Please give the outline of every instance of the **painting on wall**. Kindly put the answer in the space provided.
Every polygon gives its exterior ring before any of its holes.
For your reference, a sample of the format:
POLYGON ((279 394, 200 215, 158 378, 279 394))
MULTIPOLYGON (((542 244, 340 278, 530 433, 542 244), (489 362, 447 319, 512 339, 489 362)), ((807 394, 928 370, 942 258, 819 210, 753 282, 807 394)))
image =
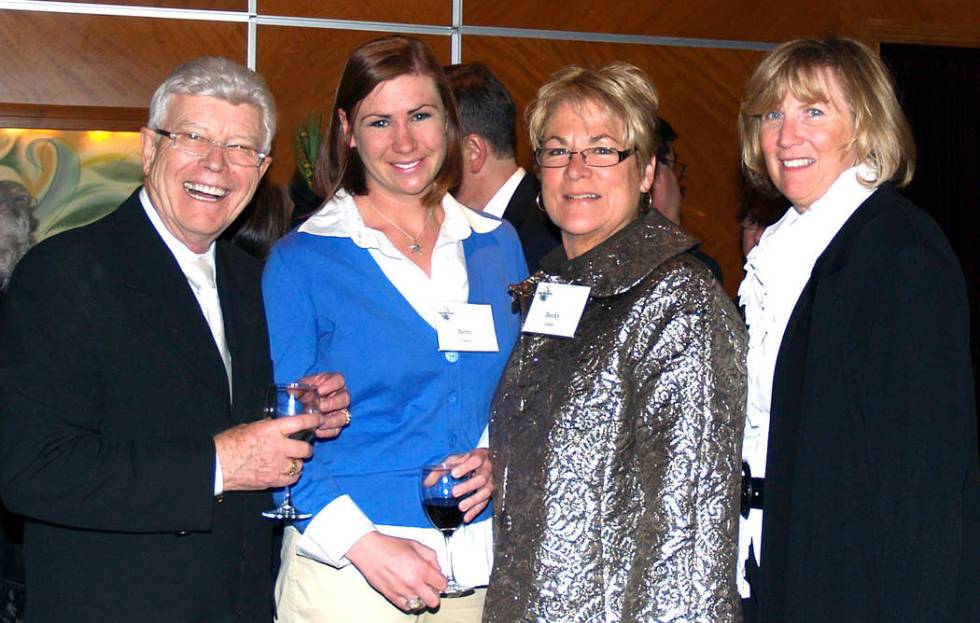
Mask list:
POLYGON ((11 180, 19 183, 34 197, 37 226, 34 237, 39 241, 65 230, 91 223, 112 211, 142 183, 143 175, 140 161, 139 132, 53 130, 0 128, 0 180, 11 180))

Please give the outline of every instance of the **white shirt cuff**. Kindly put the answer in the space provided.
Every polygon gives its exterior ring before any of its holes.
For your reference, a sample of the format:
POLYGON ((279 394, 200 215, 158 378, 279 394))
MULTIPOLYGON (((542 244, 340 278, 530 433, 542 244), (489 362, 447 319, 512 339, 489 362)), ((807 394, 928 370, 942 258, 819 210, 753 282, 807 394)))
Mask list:
POLYGON ((215 457, 215 464, 214 487, 214 496, 220 496, 223 492, 223 474, 220 461, 220 458, 216 452, 215 457))
POLYGON ((296 551, 300 555, 337 568, 341 568, 350 564, 350 560, 346 558, 346 554, 355 543, 367 533, 375 530, 375 526, 371 521, 348 495, 342 495, 331 502, 315 515, 297 543, 296 551))
POLYGON ((482 434, 476 446, 478 448, 489 448, 489 430, 487 425, 484 429, 482 434))

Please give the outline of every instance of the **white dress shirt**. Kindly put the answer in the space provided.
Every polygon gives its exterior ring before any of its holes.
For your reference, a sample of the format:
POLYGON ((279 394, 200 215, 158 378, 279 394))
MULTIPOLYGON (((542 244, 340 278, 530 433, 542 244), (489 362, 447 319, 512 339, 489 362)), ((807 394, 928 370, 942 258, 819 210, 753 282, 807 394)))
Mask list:
POLYGON ((514 193, 526 174, 526 171, 521 167, 519 167, 512 175, 498 190, 487 203, 482 211, 483 212, 502 219, 508 205, 514 193))
MULTIPOLYGON (((813 203, 807 211, 801 213, 794 206, 776 223, 766 229, 759 243, 747 256, 745 266, 746 275, 739 289, 739 304, 744 307, 749 339, 747 362, 747 413, 743 441, 742 458, 749 465, 753 477, 765 477, 772 389, 777 356, 789 318, 811 274, 815 262, 850 216, 875 191, 860 185, 858 175, 869 178, 869 171, 862 165, 844 171, 822 197, 813 203)), ((757 562, 761 562, 762 509, 751 509, 748 519, 740 516, 737 582, 742 598, 750 596, 750 589, 745 577, 745 567, 751 543, 757 562)))
MULTIPOLYGON (((216 286, 215 259, 215 242, 202 254, 194 253, 168 230, 156 210, 152 205, 144 187, 140 192, 139 197, 143 208, 152 225, 175 258, 185 276, 201 308, 202 314, 207 321, 216 345, 224 363, 228 380, 229 396, 231 396, 231 356, 226 344, 220 302, 216 286), (197 275, 199 269, 194 267, 195 263, 205 264, 210 268, 211 285, 203 284, 197 275)), ((219 458, 216 453, 214 485, 214 496, 220 495, 223 491, 223 476, 219 458)))
MULTIPOLYGON (((384 234, 365 225, 354 200, 340 191, 326 210, 322 209, 300 226, 299 231, 315 235, 350 238, 354 244, 367 250, 389 280, 423 319, 435 328, 436 312, 444 301, 464 302, 468 299, 469 285, 462 242, 473 232, 486 233, 499 226, 500 222, 463 206, 447 194, 441 202, 445 217, 432 253, 429 276, 397 249, 384 234)), ((346 552, 363 536, 373 530, 392 536, 414 540, 434 549, 443 569, 447 569, 448 555, 442 534, 436 529, 373 524, 349 495, 343 495, 334 500, 315 515, 296 544, 299 554, 353 574, 361 575, 346 557, 346 552)), ((463 526, 452 535, 453 565, 456 577, 463 585, 482 586, 487 585, 492 564, 492 544, 491 519, 463 526)), ((488 447, 488 434, 486 428, 477 447, 488 447)))

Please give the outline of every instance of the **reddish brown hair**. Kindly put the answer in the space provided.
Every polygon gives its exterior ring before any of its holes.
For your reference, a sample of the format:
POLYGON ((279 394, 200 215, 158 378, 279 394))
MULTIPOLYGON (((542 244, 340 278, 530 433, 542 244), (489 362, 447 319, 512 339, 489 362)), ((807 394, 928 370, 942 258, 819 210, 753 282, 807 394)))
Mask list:
POLYGON ((437 204, 450 189, 459 184, 462 164, 461 142, 462 132, 457 109, 450 86, 432 50, 418 39, 402 36, 389 36, 368 42, 354 50, 349 57, 339 82, 325 139, 321 144, 316 166, 315 179, 318 192, 329 201, 341 188, 353 196, 367 194, 367 184, 364 167, 356 149, 350 148, 350 138, 341 124, 339 111, 343 111, 352 126, 360 104, 379 84, 404 75, 418 75, 432 77, 446 114, 447 150, 445 160, 429 188, 422 197, 423 205, 430 206, 437 204))

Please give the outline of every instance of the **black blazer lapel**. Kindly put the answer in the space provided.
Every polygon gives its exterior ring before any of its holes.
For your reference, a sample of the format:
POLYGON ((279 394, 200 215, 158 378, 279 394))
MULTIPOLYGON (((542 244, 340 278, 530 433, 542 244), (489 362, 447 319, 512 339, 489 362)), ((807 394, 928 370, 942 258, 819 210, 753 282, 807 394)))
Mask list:
POLYGON ((537 180, 531 173, 527 172, 524 176, 512 195, 502 216, 504 219, 509 221, 516 229, 520 230, 522 224, 527 216, 531 205, 535 202, 538 192, 540 192, 540 185, 537 180))
POLYGON ((516 229, 522 246, 529 272, 533 273, 539 270, 541 259, 550 251, 561 244, 560 232, 543 211, 539 209, 536 203, 540 188, 540 181, 528 171, 513 194, 503 215, 516 229))
POLYGON ((777 357, 771 401, 768 448, 766 462, 765 495, 760 558, 762 563, 758 573, 760 581, 752 586, 759 600, 759 623, 784 621, 782 580, 785 567, 789 536, 790 511, 792 504, 792 487, 801 416, 796 408, 803 388, 813 298, 814 280, 811 274, 811 279, 805 286, 788 321, 777 357))
POLYGON ((247 409, 238 408, 244 405, 255 405, 267 382, 271 382, 270 366, 264 310, 261 298, 259 268, 243 265, 252 258, 236 257, 236 251, 223 241, 218 241, 216 251, 217 282, 224 323, 226 340, 232 360, 233 416, 236 422, 256 420, 258 413, 246 413, 247 409))
POLYGON ((129 289, 140 330, 166 337, 159 340, 160 350, 146 355, 162 362, 169 356, 181 365, 187 366, 194 378, 211 392, 223 392, 226 400, 228 396, 227 378, 222 360, 206 320, 190 287, 176 260, 145 215, 137 193, 120 206, 114 216, 119 229, 116 239, 123 249, 121 257, 125 259, 124 284, 129 289))

